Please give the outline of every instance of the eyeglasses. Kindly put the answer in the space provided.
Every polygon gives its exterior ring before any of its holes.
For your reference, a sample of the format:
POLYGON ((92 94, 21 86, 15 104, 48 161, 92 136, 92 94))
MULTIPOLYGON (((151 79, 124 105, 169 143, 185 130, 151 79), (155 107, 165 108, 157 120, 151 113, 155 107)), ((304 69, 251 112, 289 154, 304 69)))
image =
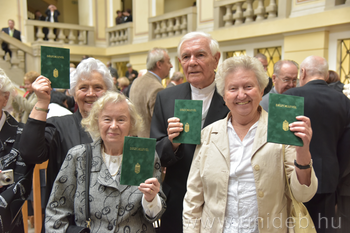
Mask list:
POLYGON ((288 79, 282 78, 282 80, 281 78, 282 82, 287 83, 291 83, 296 84, 297 83, 297 79, 288 79))

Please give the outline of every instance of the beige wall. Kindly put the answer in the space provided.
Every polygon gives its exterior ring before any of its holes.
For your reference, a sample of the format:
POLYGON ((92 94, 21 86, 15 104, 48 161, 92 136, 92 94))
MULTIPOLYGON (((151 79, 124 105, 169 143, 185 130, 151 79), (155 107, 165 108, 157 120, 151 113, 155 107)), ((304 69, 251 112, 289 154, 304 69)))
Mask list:
POLYGON ((284 40, 284 56, 285 58, 294 60, 300 64, 307 56, 313 55, 317 55, 328 59, 329 32, 324 30, 320 31, 312 32, 294 35, 286 36, 284 40))
POLYGON ((71 1, 66 0, 62 1, 58 1, 57 8, 59 10, 60 14, 59 18, 58 16, 59 22, 74 24, 79 24, 79 18, 78 1, 71 1))
POLYGON ((86 26, 94 26, 94 23, 95 13, 93 10, 93 5, 90 5, 90 1, 83 0, 79 0, 78 4, 79 24, 79 25, 86 26))
POLYGON ((23 17, 21 10, 22 9, 20 4, 18 4, 18 1, 0 0, 1 11, 0 18, 0 22, 1 28, 6 27, 8 27, 8 19, 13 19, 15 22, 15 28, 18 30, 22 31, 24 27, 22 26, 24 26, 22 21, 23 17))
POLYGON ((164 0, 164 13, 168 13, 174 11, 189 7, 190 7, 194 4, 192 3, 196 0, 164 0))
POLYGON ((135 14, 133 14, 134 30, 134 35, 137 36, 143 36, 148 35, 148 19, 150 14, 149 13, 149 6, 148 1, 142 0, 134 0, 134 8, 135 14))

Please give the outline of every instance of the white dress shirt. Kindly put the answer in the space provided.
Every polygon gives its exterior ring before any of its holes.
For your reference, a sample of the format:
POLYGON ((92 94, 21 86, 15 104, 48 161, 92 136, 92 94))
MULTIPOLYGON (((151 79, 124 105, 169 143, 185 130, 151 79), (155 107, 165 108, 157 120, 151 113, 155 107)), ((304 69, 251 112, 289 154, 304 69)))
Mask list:
POLYGON ((258 233, 258 206, 257 202, 255 181, 253 171, 251 164, 252 148, 258 124, 258 121, 250 128, 242 142, 236 133, 230 119, 228 122, 228 132, 230 151, 230 174, 228 188, 228 192, 226 210, 225 214, 224 233, 258 233))
POLYGON ((199 89, 191 85, 190 84, 191 90, 191 96, 192 100, 201 100, 203 101, 202 112, 202 125, 201 123, 202 129, 210 106, 211 102, 215 89, 215 81, 213 81, 213 83, 206 87, 201 89, 199 89))
MULTIPOLYGON (((122 155, 115 156, 111 156, 105 153, 102 148, 102 154, 103 160, 105 163, 113 179, 115 180, 117 174, 122 162, 122 155)), ((161 210, 162 208, 161 201, 159 195, 157 194, 154 199, 150 202, 146 201, 143 194, 142 199, 142 205, 144 210, 147 215, 151 218, 155 217, 161 210)))

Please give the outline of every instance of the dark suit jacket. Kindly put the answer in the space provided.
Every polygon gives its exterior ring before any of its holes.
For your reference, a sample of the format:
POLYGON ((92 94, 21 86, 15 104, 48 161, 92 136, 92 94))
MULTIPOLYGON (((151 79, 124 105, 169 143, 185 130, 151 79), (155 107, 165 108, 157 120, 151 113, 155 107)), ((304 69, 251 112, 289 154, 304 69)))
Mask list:
MULTIPOLYGON (((50 22, 51 16, 51 12, 48 8, 45 12, 46 16, 47 14, 46 21, 50 22)), ((55 10, 54 13, 53 18, 54 16, 54 22, 58 22, 58 17, 60 14, 61 13, 57 10, 55 10)))
MULTIPOLYGON (((158 93, 154 109, 151 125, 151 130, 150 137, 158 139, 156 149, 161 161, 161 165, 167 168, 165 178, 163 184, 163 190, 167 198, 167 211, 163 214, 161 224, 161 232, 169 233, 174 232, 178 233, 182 231, 182 221, 183 199, 186 192, 187 179, 196 145, 186 144, 181 144, 175 154, 172 148, 172 144, 167 137, 167 119, 174 116, 174 109, 175 99, 191 99, 191 89, 189 83, 185 83, 163 90, 158 93)), ((225 117, 229 111, 224 102, 222 97, 215 91, 204 125, 204 127, 216 121, 225 117)))
POLYGON ((289 89, 284 94, 304 97, 304 115, 310 118, 313 134, 310 146, 310 150, 313 161, 313 165, 318 181, 318 194, 325 193, 334 193, 338 184, 340 177, 344 176, 344 173, 349 162, 350 156, 350 100, 343 94, 329 87, 325 81, 321 80, 314 80, 301 87, 289 89))
MULTIPOLYGON (((13 37, 21 41, 21 32, 15 29, 14 30, 13 37)), ((8 51, 8 43, 4 42, 2 44, 2 49, 6 51, 7 49, 8 51)), ((9 34, 9 29, 7 26, 6 28, 2 28, 2 32, 3 31, 7 34, 9 34)))

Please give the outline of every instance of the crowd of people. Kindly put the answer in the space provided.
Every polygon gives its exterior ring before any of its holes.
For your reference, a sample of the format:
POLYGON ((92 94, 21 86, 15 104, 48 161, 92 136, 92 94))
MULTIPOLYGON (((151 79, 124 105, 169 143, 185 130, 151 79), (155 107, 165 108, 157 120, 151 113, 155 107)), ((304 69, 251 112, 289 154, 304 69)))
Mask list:
POLYGON ((146 70, 138 72, 128 62, 125 76, 121 77, 111 63, 104 64, 100 61, 91 57, 83 60, 71 71, 69 93, 74 99, 78 110, 70 113, 68 103, 69 97, 62 93, 52 90, 50 80, 32 71, 25 75, 24 82, 27 94, 23 97, 14 92, 11 82, 4 72, 0 71, 0 104, 3 109, 0 113, 1 145, 0 170, 14 169, 15 183, 1 188, 1 199, 10 205, 0 204, 0 228, 5 232, 23 232, 20 215, 12 219, 10 213, 13 200, 24 200, 28 197, 31 186, 31 177, 34 165, 48 160, 46 192, 44 199, 46 209, 43 230, 49 232, 66 232, 71 224, 87 228, 92 232, 159 232, 163 233, 196 232, 286 232, 290 227, 290 194, 299 202, 304 202, 311 216, 317 232, 348 232, 350 221, 350 194, 348 187, 350 176, 350 100, 342 92, 345 87, 333 71, 329 71, 326 59, 318 56, 308 56, 300 65, 291 60, 281 60, 274 64, 272 77, 267 77, 267 58, 258 53, 255 57, 243 56, 228 58, 219 64, 221 54, 218 42, 207 33, 191 32, 182 37, 176 52, 184 72, 174 72, 166 89, 162 84, 162 80, 168 77, 173 66, 167 50, 163 48, 152 48, 147 54, 146 70), (269 97, 271 93, 287 95, 302 96, 305 104, 304 115, 296 117, 295 121, 289 123, 289 130, 302 140, 304 146, 293 146, 267 142, 268 114, 269 97), (123 154, 124 136, 153 138, 157 140, 154 156, 153 175, 135 187, 120 184, 122 160, 128 159, 123 154), (174 116, 175 99, 201 100, 203 104, 201 118, 201 143, 197 145, 174 142, 175 138, 185 129, 184 122, 174 116), (21 112, 19 124, 6 110, 10 102, 21 107, 14 110, 21 112), (90 144, 92 155, 91 169, 86 170, 88 148, 86 144, 90 144), (66 114, 49 116, 50 112, 62 113, 61 107, 67 110, 66 114), (87 187, 89 192, 87 212, 85 198, 87 187), (85 177, 90 174, 90 185, 86 187, 85 177))

